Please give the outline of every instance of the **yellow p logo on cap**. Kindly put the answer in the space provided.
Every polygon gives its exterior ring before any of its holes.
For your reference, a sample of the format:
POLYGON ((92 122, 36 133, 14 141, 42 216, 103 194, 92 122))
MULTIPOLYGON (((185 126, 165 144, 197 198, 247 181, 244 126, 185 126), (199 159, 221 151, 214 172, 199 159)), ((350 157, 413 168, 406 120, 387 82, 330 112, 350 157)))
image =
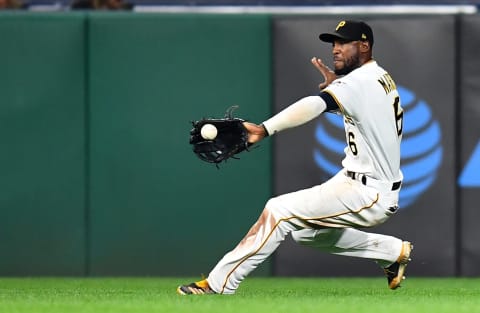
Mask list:
POLYGON ((344 21, 340 21, 342 22, 339 22, 335 30, 338 31, 338 29, 344 26, 345 26, 346 22, 344 21))

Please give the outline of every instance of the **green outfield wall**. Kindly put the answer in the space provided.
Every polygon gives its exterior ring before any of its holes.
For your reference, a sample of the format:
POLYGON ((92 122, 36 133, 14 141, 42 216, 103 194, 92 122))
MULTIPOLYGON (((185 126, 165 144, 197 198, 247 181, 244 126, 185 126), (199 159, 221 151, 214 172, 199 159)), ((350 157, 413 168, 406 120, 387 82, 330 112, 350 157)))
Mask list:
POLYGON ((86 96, 85 17, 81 15, 47 15, 1 14, 0 19, 1 56, 0 61, 0 140, 1 144, 0 163, 1 173, 0 186, 0 274, 5 275, 81 275, 85 274, 86 250, 86 184, 85 125, 86 96))
MULTIPOLYGON (((222 116, 230 105, 240 105, 237 114, 252 121, 262 121, 270 112, 271 98, 270 47, 270 24, 267 16, 221 16, 102 14, 26 14, 0 14, 0 117, 1 150, 0 165, 2 174, 0 200, 0 275, 198 275, 208 272, 216 260, 233 247, 260 213, 271 192, 270 143, 266 143, 251 153, 245 153, 241 161, 232 160, 218 169, 197 159, 188 144, 191 121, 204 116, 222 116)), ((258 273, 269 273, 267 265, 258 273)))

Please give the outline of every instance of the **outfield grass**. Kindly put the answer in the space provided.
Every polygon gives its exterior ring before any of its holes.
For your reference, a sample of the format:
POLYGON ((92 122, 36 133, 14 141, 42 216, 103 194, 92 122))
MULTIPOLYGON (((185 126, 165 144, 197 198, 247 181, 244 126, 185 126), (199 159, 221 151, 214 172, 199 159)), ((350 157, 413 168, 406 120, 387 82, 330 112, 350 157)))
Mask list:
POLYGON ((231 296, 212 295, 200 296, 180 296, 175 293, 175 289, 178 284, 188 282, 192 279, 178 278, 8 278, 0 278, 0 312, 5 313, 23 312, 34 313, 38 312, 59 313, 93 312, 104 313, 137 312, 141 313, 166 312, 210 313, 221 312, 275 313, 280 312, 296 313, 317 312, 331 313, 335 312, 348 313, 400 312, 404 313, 437 312, 480 312, 480 279, 440 279, 410 278, 404 282, 403 287, 395 291, 389 290, 386 286, 386 280, 378 278, 247 278, 235 295, 231 296))

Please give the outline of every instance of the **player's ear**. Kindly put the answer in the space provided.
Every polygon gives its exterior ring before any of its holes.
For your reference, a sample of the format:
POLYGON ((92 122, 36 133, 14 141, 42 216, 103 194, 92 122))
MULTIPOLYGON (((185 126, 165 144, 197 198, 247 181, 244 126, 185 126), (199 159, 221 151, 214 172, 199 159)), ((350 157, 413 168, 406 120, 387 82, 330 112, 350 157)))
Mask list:
POLYGON ((361 41, 360 44, 360 50, 361 52, 365 52, 369 51, 371 47, 370 48, 370 43, 367 41, 361 41))

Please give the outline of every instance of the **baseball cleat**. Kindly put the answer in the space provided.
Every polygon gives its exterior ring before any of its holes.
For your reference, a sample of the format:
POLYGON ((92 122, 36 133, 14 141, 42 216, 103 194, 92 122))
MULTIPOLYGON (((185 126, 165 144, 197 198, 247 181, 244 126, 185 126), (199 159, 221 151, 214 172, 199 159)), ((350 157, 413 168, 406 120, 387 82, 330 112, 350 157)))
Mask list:
POLYGON ((203 279, 203 280, 186 285, 182 285, 177 288, 177 293, 181 295, 197 295, 209 294, 213 294, 217 293, 213 291, 210 287, 206 279, 203 279))
POLYGON ((396 262, 384 269, 384 273, 386 274, 389 288, 393 290, 400 287, 401 282, 405 279, 404 272, 405 274, 405 269, 409 261, 411 261, 410 256, 412 249, 413 251, 413 246, 409 241, 404 241, 402 246, 402 250, 396 262))

